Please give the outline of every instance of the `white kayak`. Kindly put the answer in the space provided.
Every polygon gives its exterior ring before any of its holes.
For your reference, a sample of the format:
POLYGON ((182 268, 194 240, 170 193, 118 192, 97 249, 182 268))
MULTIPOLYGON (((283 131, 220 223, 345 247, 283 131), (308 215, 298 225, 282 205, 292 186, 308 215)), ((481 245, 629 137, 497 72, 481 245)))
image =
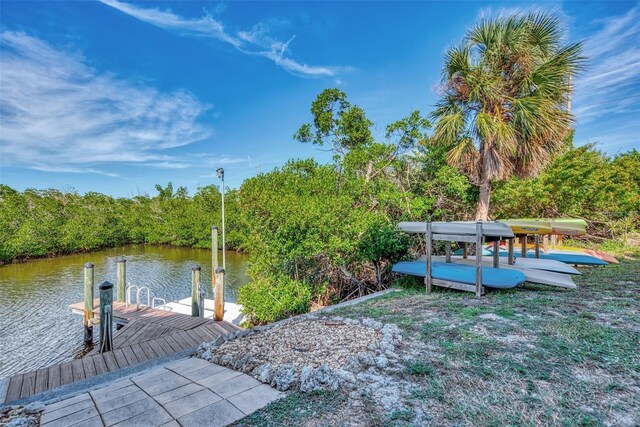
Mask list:
MULTIPOLYGON (((476 235, 476 222, 432 222, 432 232, 440 234, 465 235, 476 235)), ((482 222, 483 236, 510 238, 515 236, 507 224, 495 222, 482 222)), ((401 230, 410 233, 426 233, 426 222, 401 222, 397 225, 401 230)))
MULTIPOLYGON (((534 258, 527 258, 517 257, 514 264, 522 268, 534 269, 567 274, 582 274, 580 271, 570 265, 557 260, 534 258)), ((500 265, 509 265, 506 255, 506 252, 501 252, 500 265)), ((492 260, 492 254, 487 255, 483 255, 483 260, 485 259, 492 260)), ((468 258, 475 260, 475 256, 471 255, 468 258)), ((453 255, 461 258, 463 257, 459 255, 453 255)))
MULTIPOLYGON (((499 268, 518 270, 524 274, 528 282, 542 284, 569 289, 577 289, 570 275, 561 273, 543 270, 522 267, 517 261, 514 265, 510 265, 505 262, 500 263, 499 268)), ((452 262, 462 264, 471 265, 475 265, 475 257, 470 257, 465 259, 461 256, 452 256, 452 262)), ((483 257, 482 262, 483 266, 493 266, 493 260, 489 257, 483 257)), ((431 260, 444 263, 447 259, 443 256, 433 256, 431 260)))

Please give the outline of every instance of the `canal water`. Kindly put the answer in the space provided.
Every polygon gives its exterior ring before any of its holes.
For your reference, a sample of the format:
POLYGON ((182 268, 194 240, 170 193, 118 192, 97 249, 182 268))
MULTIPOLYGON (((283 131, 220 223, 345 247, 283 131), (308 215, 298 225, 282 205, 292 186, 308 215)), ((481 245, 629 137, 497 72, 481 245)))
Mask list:
MULTIPOLYGON (((211 286, 211 252, 207 250, 161 246, 130 245, 106 250, 0 266, 0 378, 70 360, 84 352, 82 317, 71 313, 69 305, 83 300, 83 267, 86 262, 94 263, 95 285, 94 296, 98 296, 98 286, 104 281, 116 282, 116 260, 123 255, 127 260, 127 281, 134 285, 150 287, 151 297, 161 297, 170 302, 188 297, 191 293, 191 270, 194 265, 202 266, 201 280, 207 292, 206 298, 213 298, 211 286)), ((236 302, 238 288, 249 280, 246 274, 248 255, 226 251, 226 275, 225 300, 236 302)))

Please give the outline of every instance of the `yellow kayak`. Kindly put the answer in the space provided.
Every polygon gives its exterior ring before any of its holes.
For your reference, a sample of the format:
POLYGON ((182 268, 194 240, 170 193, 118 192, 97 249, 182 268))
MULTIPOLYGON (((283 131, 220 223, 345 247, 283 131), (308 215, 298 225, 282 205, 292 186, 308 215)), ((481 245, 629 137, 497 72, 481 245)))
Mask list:
POLYGON ((574 236, 586 234, 586 221, 579 219, 568 218, 548 219, 536 219, 527 218, 523 219, 510 219, 502 221, 510 225, 514 234, 546 234, 567 235, 574 236), (518 231, 510 224, 514 224, 520 231, 518 231), (542 231, 536 231, 537 226, 542 231))
POLYGON ((550 219, 551 225, 553 229, 553 234, 562 235, 569 235, 573 236, 586 234, 586 221, 579 219, 563 218, 565 219, 550 219))
POLYGON ((500 221, 507 224, 512 230, 514 234, 529 234, 533 235, 538 234, 544 235, 545 234, 550 234, 554 231, 549 221, 539 220, 517 219, 509 219, 500 221))

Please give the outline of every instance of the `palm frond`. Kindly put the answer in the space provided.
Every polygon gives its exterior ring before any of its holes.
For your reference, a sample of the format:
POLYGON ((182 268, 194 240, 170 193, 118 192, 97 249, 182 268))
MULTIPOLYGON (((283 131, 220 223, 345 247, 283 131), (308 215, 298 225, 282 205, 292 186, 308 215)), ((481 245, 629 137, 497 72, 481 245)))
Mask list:
POLYGON ((562 36, 561 29, 561 20, 556 16, 541 12, 534 12, 527 15, 526 21, 528 22, 529 43, 539 49, 543 55, 548 56, 558 48, 562 36))
POLYGON ((450 146, 454 144, 459 140, 465 129, 465 117, 462 111, 458 111, 451 114, 441 116, 436 125, 432 139, 433 143, 446 146, 450 146))
POLYGON ((457 168, 462 172, 469 177, 472 182, 478 182, 480 173, 480 155, 471 138, 464 137, 458 140, 456 145, 455 145, 448 151, 446 159, 448 164, 457 168))
POLYGON ((471 56, 470 49, 466 46, 460 46, 449 48, 445 53, 445 59, 444 76, 445 80, 451 78, 454 74, 459 73, 465 74, 471 69, 471 56))

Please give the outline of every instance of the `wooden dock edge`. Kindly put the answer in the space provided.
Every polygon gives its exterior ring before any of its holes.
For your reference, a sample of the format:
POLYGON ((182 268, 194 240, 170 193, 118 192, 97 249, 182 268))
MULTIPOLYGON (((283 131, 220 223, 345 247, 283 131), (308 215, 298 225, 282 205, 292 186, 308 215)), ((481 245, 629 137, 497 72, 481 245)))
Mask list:
MULTIPOLYGON (((141 372, 166 363, 183 358, 193 356, 199 346, 199 344, 182 351, 122 368, 68 384, 23 398, 10 401, 5 401, 6 395, 6 387, 4 393, 0 395, 0 406, 13 405, 25 405, 36 401, 49 403, 54 403, 84 392, 91 391, 102 387, 107 383, 117 380, 124 379, 136 375, 141 372)), ((0 378, 0 380, 6 382, 8 387, 9 378, 0 378)))

